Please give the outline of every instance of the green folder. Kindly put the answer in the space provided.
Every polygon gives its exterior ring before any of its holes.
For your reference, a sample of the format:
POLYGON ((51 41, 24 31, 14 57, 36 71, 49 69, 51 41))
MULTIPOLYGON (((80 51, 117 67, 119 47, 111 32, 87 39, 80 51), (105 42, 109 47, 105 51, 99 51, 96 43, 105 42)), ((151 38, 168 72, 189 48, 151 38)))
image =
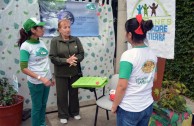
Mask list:
POLYGON ((107 77, 80 77, 77 81, 72 84, 72 87, 75 88, 97 88, 104 87, 108 82, 108 81, 107 77))

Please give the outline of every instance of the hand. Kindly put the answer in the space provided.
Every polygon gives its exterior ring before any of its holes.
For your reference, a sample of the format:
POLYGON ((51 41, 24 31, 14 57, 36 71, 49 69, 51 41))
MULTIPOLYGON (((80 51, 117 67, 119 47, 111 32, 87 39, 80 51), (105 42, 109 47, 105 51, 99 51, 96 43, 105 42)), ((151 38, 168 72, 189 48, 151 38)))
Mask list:
POLYGON ((71 56, 67 59, 67 61, 70 65, 70 68, 72 66, 76 66, 77 64, 77 59, 79 58, 75 57, 75 54, 71 56))
POLYGON ((118 108, 113 105, 111 109, 111 112, 115 114, 116 114, 117 109, 118 108))
POLYGON ((74 63, 69 66, 69 67, 74 66, 78 66, 76 65, 78 64, 74 63))
POLYGON ((52 78, 51 83, 52 83, 51 86, 55 86, 56 82, 54 78, 52 78))
POLYGON ((45 86, 52 86, 52 83, 49 79, 42 77, 41 76, 40 81, 42 81, 45 86))

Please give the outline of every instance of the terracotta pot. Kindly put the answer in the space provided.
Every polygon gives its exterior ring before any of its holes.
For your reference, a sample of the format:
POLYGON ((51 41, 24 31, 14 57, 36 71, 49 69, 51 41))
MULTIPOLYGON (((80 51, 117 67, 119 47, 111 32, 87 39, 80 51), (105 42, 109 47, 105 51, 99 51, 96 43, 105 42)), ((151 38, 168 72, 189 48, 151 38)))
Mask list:
POLYGON ((0 110, 0 126, 21 126, 22 118, 23 104, 24 98, 22 96, 18 95, 17 94, 18 99, 18 103, 10 106, 4 106, 2 107, 1 105, 0 110))

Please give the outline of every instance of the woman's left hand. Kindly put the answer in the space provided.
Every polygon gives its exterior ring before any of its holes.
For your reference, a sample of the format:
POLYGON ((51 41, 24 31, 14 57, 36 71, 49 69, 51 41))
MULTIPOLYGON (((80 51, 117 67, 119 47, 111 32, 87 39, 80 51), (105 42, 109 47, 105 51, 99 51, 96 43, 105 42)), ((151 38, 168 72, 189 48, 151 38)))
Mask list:
POLYGON ((111 109, 111 112, 115 114, 117 110, 117 107, 113 105, 111 109))
POLYGON ((74 66, 78 65, 77 64, 77 62, 78 58, 74 56, 76 55, 75 54, 71 56, 68 58, 68 61, 70 65, 69 67, 74 66))
POLYGON ((41 76, 40 81, 42 81, 45 86, 51 86, 52 84, 52 83, 49 79, 42 77, 41 76))

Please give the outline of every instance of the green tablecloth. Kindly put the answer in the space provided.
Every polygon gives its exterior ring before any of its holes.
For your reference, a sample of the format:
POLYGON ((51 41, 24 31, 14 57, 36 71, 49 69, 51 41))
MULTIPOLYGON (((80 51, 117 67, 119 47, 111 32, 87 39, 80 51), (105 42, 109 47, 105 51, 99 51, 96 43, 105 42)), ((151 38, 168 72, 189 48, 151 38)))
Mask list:
POLYGON ((72 87, 75 88, 97 88, 104 87, 108 82, 108 78, 106 77, 80 77, 77 81, 72 84, 72 87))

